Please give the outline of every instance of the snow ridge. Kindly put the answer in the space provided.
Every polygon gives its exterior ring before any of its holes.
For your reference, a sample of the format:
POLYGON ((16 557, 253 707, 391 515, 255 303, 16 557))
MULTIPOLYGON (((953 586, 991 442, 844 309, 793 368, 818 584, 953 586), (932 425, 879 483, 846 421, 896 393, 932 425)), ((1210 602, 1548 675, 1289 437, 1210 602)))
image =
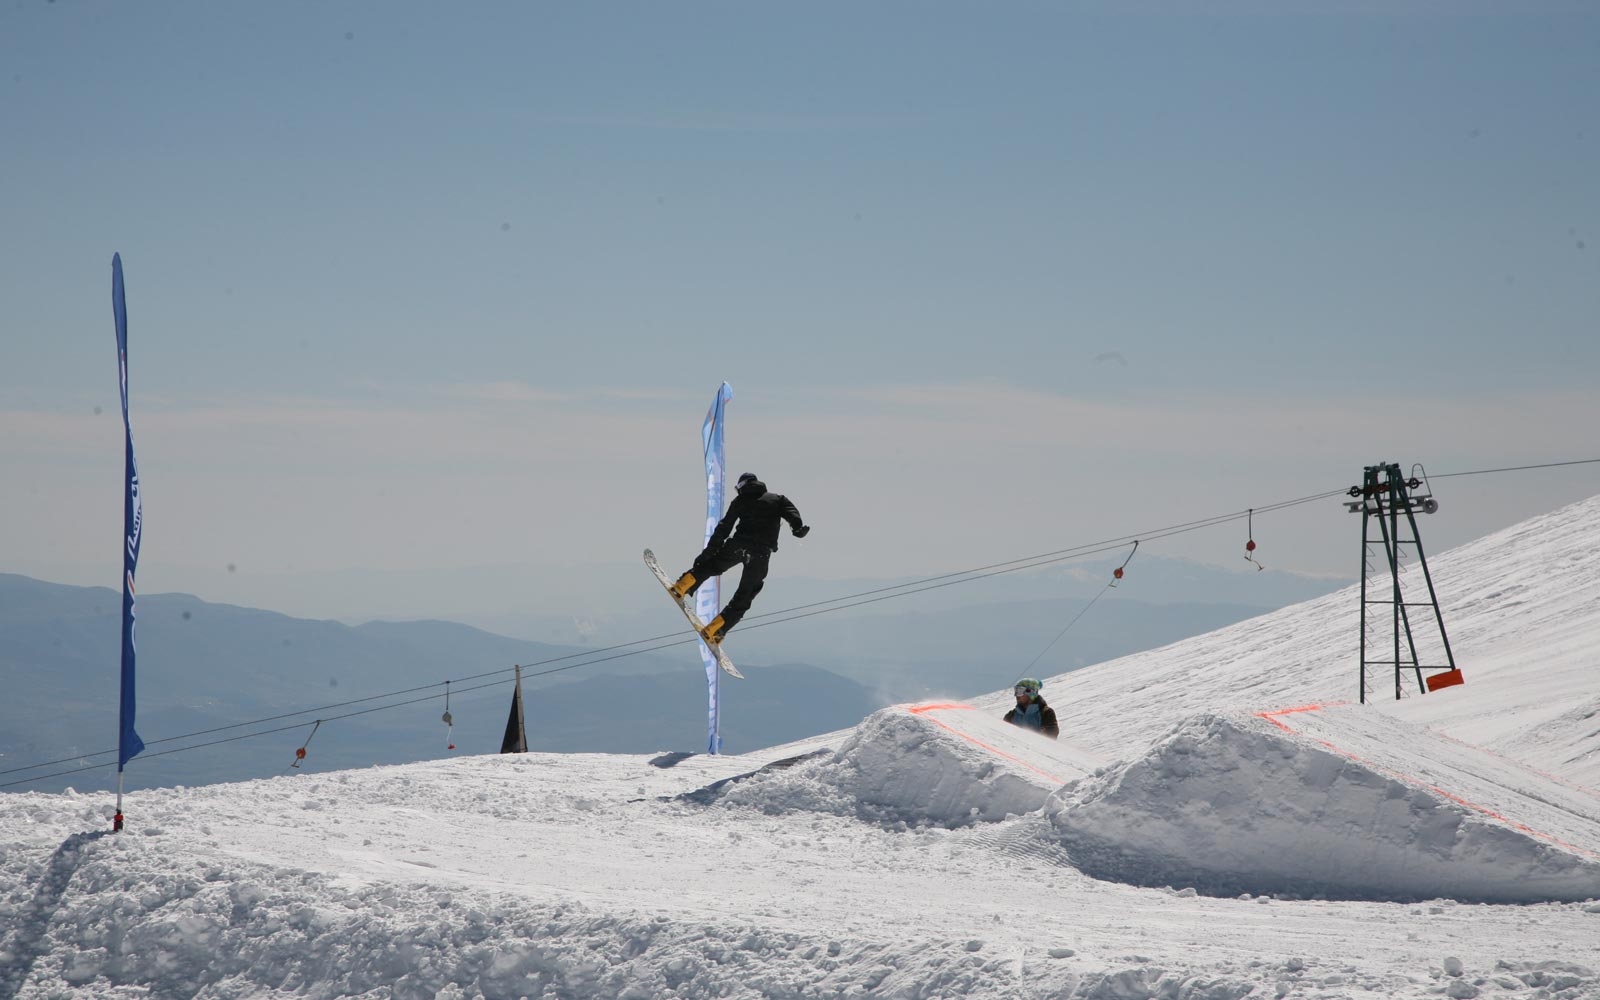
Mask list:
MULTIPOLYGON (((1220 896, 1245 893, 1408 902, 1444 896, 1467 902, 1579 901, 1600 896, 1600 854, 1573 843, 1575 828, 1587 828, 1586 843, 1600 844, 1600 825, 1567 811, 1544 809, 1525 792, 1499 788, 1499 805, 1517 816, 1558 811, 1566 837, 1549 834, 1470 798, 1389 769, 1330 744, 1286 731, 1261 716, 1205 714, 1189 719, 1140 759, 1065 789, 1047 811, 1076 865, 1088 874, 1142 886, 1183 885, 1220 896)), ((1382 720, 1383 735, 1396 744, 1426 742, 1427 736, 1390 720, 1382 720)), ((1468 786, 1456 773, 1455 788, 1468 786)))

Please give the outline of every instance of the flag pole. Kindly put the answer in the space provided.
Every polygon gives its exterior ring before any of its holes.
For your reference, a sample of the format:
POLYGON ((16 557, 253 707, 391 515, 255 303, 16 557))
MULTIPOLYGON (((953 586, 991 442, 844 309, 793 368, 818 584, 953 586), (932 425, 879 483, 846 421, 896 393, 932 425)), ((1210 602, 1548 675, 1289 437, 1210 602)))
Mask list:
MULTIPOLYGON (((725 380, 720 386, 702 425, 702 438, 707 488, 707 505, 704 542, 708 542, 723 514, 725 486, 725 407, 734 398, 731 387, 725 380)), ((708 753, 714 755, 720 752, 722 741, 720 733, 720 672, 716 656, 703 639, 699 644, 706 673, 708 688, 708 753)), ((696 597, 696 611, 702 621, 710 621, 716 616, 720 602, 720 579, 714 577, 699 588, 696 597)))
POLYGON ((123 772, 127 761, 145 748, 135 729, 135 602, 136 594, 135 579, 142 535, 142 507, 139 481, 132 437, 129 410, 126 303, 120 254, 114 253, 112 264, 112 298, 119 366, 120 393, 125 432, 125 474, 123 544, 123 600, 117 786, 117 802, 113 832, 120 832, 123 827, 123 772))

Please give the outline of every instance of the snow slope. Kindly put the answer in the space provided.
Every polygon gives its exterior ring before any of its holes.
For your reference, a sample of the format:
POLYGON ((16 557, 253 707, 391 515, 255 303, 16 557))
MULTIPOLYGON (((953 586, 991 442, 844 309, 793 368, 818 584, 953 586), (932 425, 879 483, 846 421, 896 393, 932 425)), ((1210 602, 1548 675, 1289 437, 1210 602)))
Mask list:
POLYGON ((1589 845, 1600 846, 1600 801, 1536 773, 1522 773, 1502 760, 1358 706, 1301 709, 1283 721, 1275 714, 1196 717, 1135 762, 1074 788, 1051 806, 1051 816, 1079 868, 1101 877, 1144 884, 1181 883, 1219 894, 1258 892, 1406 901, 1441 895, 1472 902, 1576 901, 1600 897, 1600 855, 1589 845))
POLYGON ((997 721, 1010 696, 887 708, 848 731, 740 757, 529 754, 460 759, 137 794, 123 835, 106 835, 109 794, 0 794, 0 997, 647 998, 884 996, 1222 1000, 1244 997, 1600 997, 1600 738, 1594 664, 1600 637, 1600 497, 1565 508, 1430 560, 1465 685, 1403 700, 1356 704, 1356 597, 1350 590, 1178 644, 1045 681, 1064 733, 1057 743, 997 721))

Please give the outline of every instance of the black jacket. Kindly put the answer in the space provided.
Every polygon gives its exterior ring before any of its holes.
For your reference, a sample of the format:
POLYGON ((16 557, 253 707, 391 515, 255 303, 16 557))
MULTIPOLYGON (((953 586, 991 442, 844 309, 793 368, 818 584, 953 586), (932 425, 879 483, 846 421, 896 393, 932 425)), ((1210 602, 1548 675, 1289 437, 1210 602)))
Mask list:
POLYGON ((787 521, 793 531, 799 534, 804 526, 801 516, 793 503, 784 496, 769 491, 761 481, 751 481, 739 490, 724 516, 714 530, 707 546, 708 551, 717 551, 732 533, 731 544, 743 546, 758 545, 769 551, 777 551, 780 522, 787 521))

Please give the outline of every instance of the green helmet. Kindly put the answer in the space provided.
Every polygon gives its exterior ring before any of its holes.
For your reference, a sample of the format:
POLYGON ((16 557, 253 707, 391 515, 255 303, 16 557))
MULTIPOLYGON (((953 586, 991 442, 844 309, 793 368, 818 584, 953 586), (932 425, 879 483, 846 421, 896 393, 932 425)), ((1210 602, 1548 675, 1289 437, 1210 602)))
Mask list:
POLYGON ((1042 682, 1034 678, 1022 678, 1016 682, 1014 689, 1014 693, 1018 695, 1026 694, 1030 697, 1037 697, 1042 687, 1042 682))

